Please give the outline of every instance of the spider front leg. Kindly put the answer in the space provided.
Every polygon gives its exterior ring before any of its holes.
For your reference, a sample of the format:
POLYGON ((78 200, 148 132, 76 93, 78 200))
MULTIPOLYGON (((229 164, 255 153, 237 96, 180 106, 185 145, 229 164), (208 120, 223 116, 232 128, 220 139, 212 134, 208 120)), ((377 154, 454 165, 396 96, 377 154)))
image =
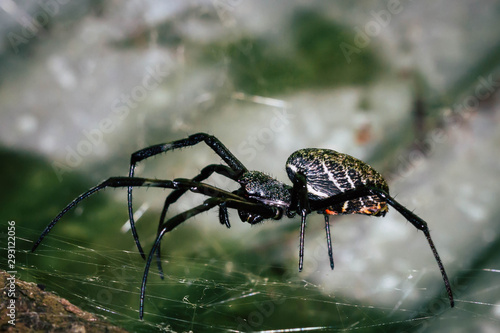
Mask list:
MULTIPOLYGON (((131 159, 129 173, 129 177, 134 177, 136 164, 140 161, 164 152, 184 147, 193 146, 203 141, 216 153, 221 157, 224 162, 228 164, 231 169, 236 173, 241 173, 247 170, 243 164, 215 137, 204 133, 197 133, 187 138, 166 143, 154 145, 137 151, 131 155, 131 159)), ((129 219, 132 233, 138 249, 142 257, 145 259, 145 255, 139 240, 138 234, 136 230, 133 214, 132 195, 132 187, 128 187, 128 205, 129 219)))
POLYGON ((173 189, 185 189, 197 193, 203 194, 214 197, 227 198, 235 200, 243 200, 240 196, 204 183, 194 182, 187 179, 163 180, 131 177, 111 177, 77 197, 66 206, 49 224, 44 230, 38 239, 34 244, 32 248, 32 252, 36 250, 36 249, 44 238, 65 214, 83 200, 87 198, 95 193, 108 187, 118 188, 123 187, 155 187, 173 189))

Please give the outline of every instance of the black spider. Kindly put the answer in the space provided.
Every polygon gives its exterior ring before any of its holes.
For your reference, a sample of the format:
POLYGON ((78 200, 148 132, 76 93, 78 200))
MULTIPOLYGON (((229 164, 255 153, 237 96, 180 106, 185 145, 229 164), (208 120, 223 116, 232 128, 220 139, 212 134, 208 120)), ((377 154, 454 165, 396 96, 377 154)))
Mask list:
POLYGON ((334 268, 329 222, 329 215, 348 214, 361 214, 377 216, 384 216, 388 210, 388 204, 393 207, 418 229, 423 231, 426 237, 442 275, 451 306, 454 306, 453 295, 447 275, 432 240, 426 222, 407 209, 390 196, 388 185, 380 174, 368 165, 354 157, 331 150, 310 148, 296 151, 287 159, 286 170, 293 185, 289 186, 259 171, 249 171, 216 137, 203 133, 197 133, 187 138, 142 149, 131 155, 129 177, 112 177, 92 188, 75 199, 64 208, 44 230, 32 248, 33 252, 62 216, 81 201, 96 192, 107 187, 128 187, 128 208, 132 233, 140 253, 145 258, 144 252, 140 244, 133 217, 132 200, 132 187, 157 187, 175 189, 167 197, 161 214, 157 237, 147 259, 141 288, 139 317, 143 318, 146 282, 153 255, 157 253, 159 270, 163 279, 159 257, 161 240, 165 233, 170 231, 191 217, 218 206, 220 223, 229 228, 228 208, 237 209, 240 219, 254 225, 266 219, 280 220, 284 215, 291 218, 298 214, 301 218, 299 257, 299 271, 303 269, 304 235, 307 215, 314 211, 324 215, 330 266, 334 268), (138 162, 155 155, 179 148, 195 145, 203 141, 228 165, 212 164, 204 167, 198 175, 191 179, 160 180, 134 177, 135 166, 138 162), (210 197, 201 204, 169 219, 165 219, 169 206, 175 202, 187 191, 203 194, 210 197), (229 192, 201 182, 214 173, 217 173, 238 182, 241 186, 237 191, 229 192))

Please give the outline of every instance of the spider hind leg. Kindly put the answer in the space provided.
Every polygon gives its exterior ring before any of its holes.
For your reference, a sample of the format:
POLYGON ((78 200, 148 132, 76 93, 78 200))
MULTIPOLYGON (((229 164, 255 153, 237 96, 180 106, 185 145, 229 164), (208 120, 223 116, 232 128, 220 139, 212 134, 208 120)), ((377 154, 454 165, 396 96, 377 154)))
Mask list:
POLYGON ((313 201, 310 204, 314 210, 326 209, 323 207, 337 206, 347 201, 354 200, 363 197, 376 195, 383 201, 390 205, 402 215, 416 228, 424 233, 439 268, 448 296, 451 307, 454 307, 454 299, 449 280, 439 255, 430 235, 430 232, 426 222, 398 202, 385 191, 379 188, 366 186, 368 187, 361 187, 349 190, 325 199, 313 201))

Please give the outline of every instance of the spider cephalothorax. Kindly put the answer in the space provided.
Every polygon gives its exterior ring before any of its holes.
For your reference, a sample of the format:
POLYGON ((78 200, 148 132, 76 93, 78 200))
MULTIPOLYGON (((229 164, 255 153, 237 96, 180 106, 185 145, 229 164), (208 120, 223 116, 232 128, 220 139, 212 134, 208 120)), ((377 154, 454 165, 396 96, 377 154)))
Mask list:
POLYGON ((220 223, 229 228, 228 208, 237 209, 241 221, 255 224, 270 219, 278 220, 284 217, 300 216, 301 220, 299 243, 299 271, 303 266, 305 229, 307 215, 314 211, 324 215, 328 252, 331 268, 334 268, 329 222, 329 215, 348 214, 363 214, 377 216, 385 216, 389 204, 425 235, 441 272, 451 306, 454 306, 453 296, 448 278, 432 240, 426 222, 400 204, 389 195, 388 185, 380 174, 367 164, 351 156, 326 149, 309 148, 296 151, 287 159, 286 170, 293 185, 288 185, 259 171, 249 171, 216 137, 203 133, 197 133, 187 138, 142 149, 132 154, 128 177, 112 177, 92 188, 69 203, 44 230, 32 248, 33 252, 43 239, 63 215, 81 201, 96 192, 107 187, 128 187, 128 209, 132 233, 140 254, 145 258, 135 227, 132 204, 132 187, 156 187, 174 189, 166 198, 160 217, 158 232, 155 242, 147 258, 141 289, 139 316, 143 318, 145 291, 149 268, 156 252, 158 260, 158 268, 163 279, 160 257, 160 244, 164 235, 191 217, 218 206, 220 223), (204 141, 226 164, 211 164, 203 168, 200 173, 191 179, 160 180, 134 177, 136 163, 155 155, 183 147, 195 145, 204 141), (208 197, 203 203, 168 219, 166 217, 169 206, 177 201, 187 191, 202 194, 208 197), (238 190, 230 192, 202 182, 214 173, 216 173, 238 182, 241 186, 238 190))
MULTIPOLYGON (((259 171, 248 171, 236 180, 241 184, 243 195, 247 199, 262 203, 276 208, 277 215, 272 218, 279 219, 282 217, 284 209, 288 209, 290 205, 292 196, 291 187, 259 171)), ((238 211, 240 217, 243 222, 247 222, 251 224, 255 224, 264 220, 264 218, 258 214, 249 213, 243 210, 238 211)))

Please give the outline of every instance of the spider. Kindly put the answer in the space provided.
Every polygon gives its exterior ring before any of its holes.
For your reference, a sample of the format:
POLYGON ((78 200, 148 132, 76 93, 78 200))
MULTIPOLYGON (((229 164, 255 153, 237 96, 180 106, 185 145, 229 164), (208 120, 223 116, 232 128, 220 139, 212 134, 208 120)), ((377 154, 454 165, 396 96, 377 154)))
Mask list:
POLYGON ((163 236, 185 221, 194 216, 216 207, 220 210, 218 216, 221 224, 229 228, 228 208, 236 209, 242 222, 257 224, 267 219, 280 220, 285 216, 291 218, 297 215, 301 218, 299 244, 299 272, 303 268, 305 228, 307 216, 314 211, 324 216, 328 253, 331 270, 334 266, 329 221, 329 215, 352 214, 362 214, 374 216, 385 216, 390 205, 406 218, 413 226, 424 233, 440 270, 445 286, 451 307, 454 306, 453 294, 446 272, 432 240, 426 222, 399 203, 389 195, 389 188, 383 177, 369 165, 351 156, 331 150, 311 148, 298 150, 289 157, 286 163, 286 171, 293 185, 288 185, 271 177, 260 171, 250 171, 215 137, 205 133, 197 133, 186 138, 145 148, 132 154, 128 177, 111 177, 79 196, 67 205, 48 225, 34 244, 32 251, 35 251, 39 244, 61 218, 72 208, 89 196, 107 187, 121 188, 128 187, 128 210, 131 230, 139 252, 146 262, 140 293, 139 318, 143 319, 146 284, 151 263, 156 252, 160 274, 163 279, 163 273, 160 262, 160 244, 163 236), (205 167, 192 179, 181 178, 170 180, 152 179, 133 177, 137 163, 155 155, 184 147, 193 146, 204 141, 226 164, 211 164, 205 167), (138 237, 133 216, 132 193, 134 187, 154 187, 174 189, 166 198, 161 214, 157 234, 154 244, 146 258, 138 237), (188 191, 209 196, 203 203, 166 220, 167 209, 188 191), (221 189, 202 182, 216 172, 240 184, 240 188, 232 192, 221 189))

